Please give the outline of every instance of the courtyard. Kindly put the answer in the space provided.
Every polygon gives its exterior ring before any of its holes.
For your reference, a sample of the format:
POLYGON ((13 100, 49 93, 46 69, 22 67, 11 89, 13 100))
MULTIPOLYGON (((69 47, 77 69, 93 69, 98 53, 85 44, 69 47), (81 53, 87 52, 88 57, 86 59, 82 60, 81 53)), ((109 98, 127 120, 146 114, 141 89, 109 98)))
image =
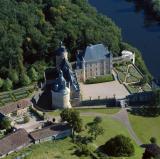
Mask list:
POLYGON ((82 96, 82 100, 99 99, 99 98, 101 99, 112 98, 116 97, 118 99, 122 99, 126 97, 126 96, 130 94, 124 86, 125 85, 121 84, 116 80, 115 81, 103 83, 95 84, 91 84, 87 85, 87 84, 80 83, 81 92, 82 96))
POLYGON ((41 128, 45 121, 40 120, 36 120, 38 119, 34 117, 30 117, 29 122, 21 124, 15 124, 14 127, 18 129, 22 129, 21 128, 26 130, 28 133, 40 128, 41 128))

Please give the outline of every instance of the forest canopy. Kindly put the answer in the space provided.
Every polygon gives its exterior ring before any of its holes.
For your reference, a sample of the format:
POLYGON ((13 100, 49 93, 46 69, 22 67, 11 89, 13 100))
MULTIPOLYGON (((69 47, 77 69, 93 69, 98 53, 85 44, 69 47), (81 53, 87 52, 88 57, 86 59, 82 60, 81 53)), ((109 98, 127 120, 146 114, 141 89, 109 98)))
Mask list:
MULTIPOLYGON (((67 48, 69 52, 69 56, 71 60, 74 60, 77 49, 83 49, 90 44, 103 43, 113 52, 114 56, 118 55, 125 45, 122 42, 121 30, 107 17, 100 14, 89 4, 87 0, 6 0, 4 1, 0 1, 0 77, 3 79, 9 78, 9 75, 13 73, 17 78, 23 78, 30 83, 27 74, 27 70, 31 70, 35 73, 42 73, 45 68, 46 64, 53 63, 54 51, 59 45, 60 41, 63 41, 67 48), (40 70, 40 68, 44 68, 40 70)), ((144 72, 148 72, 143 62, 144 72)), ((20 83, 18 79, 14 82, 10 77, 13 83, 20 83)), ((141 56, 137 55, 141 60, 141 56)))

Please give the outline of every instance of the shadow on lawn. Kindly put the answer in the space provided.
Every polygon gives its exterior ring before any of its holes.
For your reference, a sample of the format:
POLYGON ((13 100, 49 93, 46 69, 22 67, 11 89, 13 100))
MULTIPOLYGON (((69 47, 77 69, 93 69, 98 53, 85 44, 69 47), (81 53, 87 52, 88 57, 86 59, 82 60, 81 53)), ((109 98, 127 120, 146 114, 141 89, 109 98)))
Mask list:
POLYGON ((160 116, 160 108, 150 107, 146 108, 132 108, 129 110, 127 111, 133 115, 147 117, 156 117, 160 116))

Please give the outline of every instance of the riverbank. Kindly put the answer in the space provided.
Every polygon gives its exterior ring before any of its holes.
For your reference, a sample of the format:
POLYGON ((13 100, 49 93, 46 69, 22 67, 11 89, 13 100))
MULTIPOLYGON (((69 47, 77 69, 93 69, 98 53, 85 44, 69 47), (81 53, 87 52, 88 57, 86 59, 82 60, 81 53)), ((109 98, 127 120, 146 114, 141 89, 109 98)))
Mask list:
POLYGON ((145 70, 149 70, 154 77, 159 77, 160 73, 160 71, 156 68, 160 67, 159 58, 160 28, 160 26, 159 22, 152 17, 143 7, 142 1, 128 1, 122 0, 124 1, 110 0, 101 0, 100 2, 96 0, 89 0, 90 4, 95 7, 100 12, 105 15, 106 15, 112 19, 121 29, 123 38, 123 41, 127 42, 138 49, 141 54, 138 53, 137 58, 142 58, 145 62, 141 62, 141 60, 138 60, 138 66, 140 62, 142 66, 143 65, 145 70), (145 63, 146 66, 144 66, 144 63, 145 63))

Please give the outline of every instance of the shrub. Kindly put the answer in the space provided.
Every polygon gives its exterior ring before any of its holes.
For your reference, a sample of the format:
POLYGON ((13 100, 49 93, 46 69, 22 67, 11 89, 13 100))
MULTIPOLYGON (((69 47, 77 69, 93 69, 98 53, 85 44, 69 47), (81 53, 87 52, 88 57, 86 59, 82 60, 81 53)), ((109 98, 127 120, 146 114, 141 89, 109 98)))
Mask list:
POLYGON ((107 155, 117 157, 125 157, 132 156, 134 153, 135 152, 133 144, 131 143, 131 139, 122 135, 119 135, 115 136, 116 137, 109 139, 111 140, 107 141, 103 148, 104 151, 107 155))
POLYGON ((98 124, 102 122, 102 117, 98 116, 94 118, 94 122, 98 124))
POLYGON ((1 77, 0 80, 0 89, 3 85, 4 81, 1 77))
POLYGON ((8 91, 12 90, 13 86, 13 85, 12 81, 8 78, 4 81, 3 85, 3 89, 4 91, 8 91))
POLYGON ((152 137, 151 136, 150 141, 152 144, 156 144, 157 143, 157 139, 154 137, 152 137))
POLYGON ((93 78, 87 79, 85 83, 87 84, 91 84, 100 83, 113 81, 114 79, 113 75, 106 75, 104 76, 100 76, 93 78))
POLYGON ((32 66, 28 72, 28 74, 32 81, 37 81, 38 79, 38 74, 36 70, 35 70, 32 66))
POLYGON ((10 70, 9 73, 9 77, 13 82, 14 84, 18 84, 19 80, 19 76, 17 72, 15 71, 17 70, 10 70))
POLYGON ((82 143, 78 144, 77 143, 75 154, 78 156, 83 156, 81 155, 86 156, 90 156, 91 152, 91 151, 87 145, 85 144, 80 144, 82 143))
POLYGON ((27 74, 22 73, 24 74, 21 75, 21 79, 20 79, 22 86, 27 86, 31 83, 30 79, 27 74))
POLYGON ((11 121, 6 117, 4 117, 0 122, 0 129, 7 129, 7 130, 11 128, 11 121))
POLYGON ((25 115, 24 118, 24 123, 28 123, 30 119, 29 120, 29 116, 25 115))

